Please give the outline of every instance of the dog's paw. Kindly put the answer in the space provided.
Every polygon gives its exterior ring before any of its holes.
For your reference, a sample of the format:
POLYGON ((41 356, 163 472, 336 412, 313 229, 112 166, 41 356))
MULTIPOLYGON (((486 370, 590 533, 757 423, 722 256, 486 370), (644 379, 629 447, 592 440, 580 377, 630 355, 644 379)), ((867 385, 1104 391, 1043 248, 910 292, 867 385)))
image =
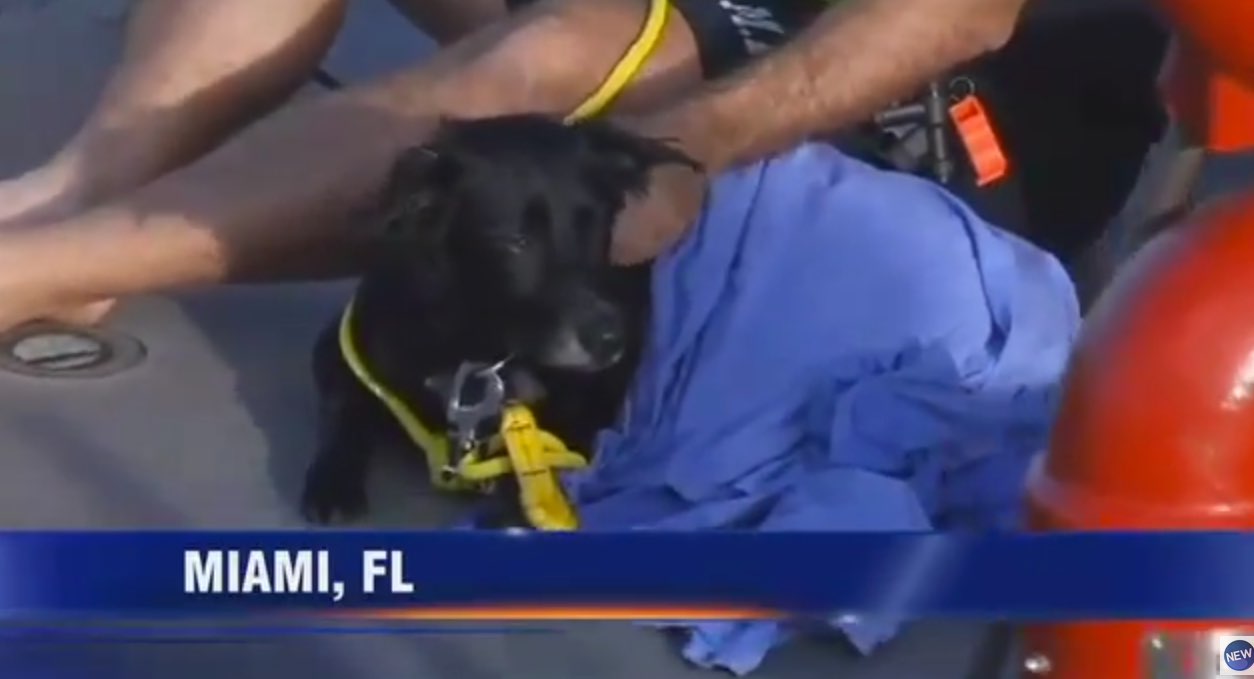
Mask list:
POLYGON ((302 513, 306 520, 312 523, 324 525, 337 521, 348 522, 365 515, 368 509, 366 488, 363 480, 352 474, 347 474, 338 467, 318 461, 311 466, 307 473, 301 503, 302 513))

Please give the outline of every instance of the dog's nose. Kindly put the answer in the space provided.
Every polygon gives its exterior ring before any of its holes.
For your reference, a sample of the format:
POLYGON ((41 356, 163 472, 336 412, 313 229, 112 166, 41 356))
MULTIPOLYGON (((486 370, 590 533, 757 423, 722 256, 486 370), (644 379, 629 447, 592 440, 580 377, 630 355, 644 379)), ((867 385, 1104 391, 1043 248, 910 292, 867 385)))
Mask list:
POLYGON ((585 320, 578 329, 578 338, 585 351, 599 363, 611 363, 618 359, 625 350, 626 343, 623 322, 618 314, 602 311, 585 320))

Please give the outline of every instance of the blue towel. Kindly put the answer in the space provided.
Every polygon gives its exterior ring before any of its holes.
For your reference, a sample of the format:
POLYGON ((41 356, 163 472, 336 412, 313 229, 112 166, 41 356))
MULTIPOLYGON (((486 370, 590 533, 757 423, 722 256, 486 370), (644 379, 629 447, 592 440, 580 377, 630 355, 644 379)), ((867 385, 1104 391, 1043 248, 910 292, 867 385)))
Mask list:
MULTIPOLYGON (((824 145, 814 144, 729 174, 716 181, 699 224, 655 269, 653 326, 646 356, 619 426, 603 434, 594 466, 566 479, 587 530, 657 529, 661 530, 904 531, 946 528, 1012 528, 1016 525, 1022 476, 1031 456, 1043 449, 1064 366, 1080 321, 1074 291, 1061 265, 1050 255, 984 222, 948 192, 919 178, 877 170, 824 145)), ((685 656, 699 664, 747 673, 796 628, 765 623, 692 624, 685 656)), ((831 620, 864 653, 893 635, 900 621, 886 618, 831 620)))

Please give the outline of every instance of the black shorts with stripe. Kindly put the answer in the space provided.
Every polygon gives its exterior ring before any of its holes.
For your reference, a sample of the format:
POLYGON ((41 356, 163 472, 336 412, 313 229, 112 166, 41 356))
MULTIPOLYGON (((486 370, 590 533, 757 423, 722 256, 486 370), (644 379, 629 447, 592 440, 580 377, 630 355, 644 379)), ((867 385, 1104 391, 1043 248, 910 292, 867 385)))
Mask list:
MULTIPOLYGON (((716 78, 740 66, 752 58, 785 42, 811 22, 827 6, 825 0, 669 0, 688 25, 696 43, 703 73, 708 78, 716 78)), ((511 10, 532 3, 537 0, 506 0, 511 10)))

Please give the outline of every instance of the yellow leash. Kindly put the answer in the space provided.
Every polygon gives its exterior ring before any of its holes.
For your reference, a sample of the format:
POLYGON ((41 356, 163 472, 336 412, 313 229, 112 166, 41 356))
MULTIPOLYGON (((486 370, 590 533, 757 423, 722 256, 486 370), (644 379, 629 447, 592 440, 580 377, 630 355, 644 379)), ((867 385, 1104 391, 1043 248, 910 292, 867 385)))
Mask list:
MULTIPOLYGON (((555 435, 540 429, 529 408, 521 404, 506 404, 502 410, 499 433, 463 455, 453 464, 452 444, 447 435, 433 431, 422 422, 408 403, 374 376, 359 350, 354 333, 354 303, 350 299, 340 319, 338 337, 341 354, 354 375, 390 412, 414 444, 423 451, 433 487, 452 492, 488 492, 499 478, 512 474, 517 481, 523 513, 534 528, 542 530, 572 530, 578 528, 578 517, 562 488, 556 472, 586 467, 586 457, 569 449, 555 435)), ((650 0, 647 16, 637 37, 595 91, 564 119, 567 124, 601 114, 643 70, 663 38, 669 11, 669 0, 650 0)))
POLYGON ((575 122, 603 113, 618 95, 642 72, 663 38, 669 13, 669 0, 650 0, 648 13, 637 37, 595 91, 570 113, 566 118, 566 122, 575 122))
POLYGON ((384 404, 413 443, 424 452, 431 481, 434 486, 443 490, 458 492, 487 490, 490 482, 516 469, 509 458, 495 456, 514 447, 524 450, 527 458, 521 466, 530 472, 540 464, 556 469, 574 469, 586 466, 586 457, 568 450, 556 436, 535 427, 533 418, 526 407, 518 405, 507 406, 502 416, 501 434, 489 440, 477 450, 468 451, 456 464, 452 464, 451 443, 447 435, 435 433, 422 422, 408 403, 373 375, 357 347, 353 326, 355 305, 351 299, 339 321, 338 340, 343 358, 358 381, 384 404))

